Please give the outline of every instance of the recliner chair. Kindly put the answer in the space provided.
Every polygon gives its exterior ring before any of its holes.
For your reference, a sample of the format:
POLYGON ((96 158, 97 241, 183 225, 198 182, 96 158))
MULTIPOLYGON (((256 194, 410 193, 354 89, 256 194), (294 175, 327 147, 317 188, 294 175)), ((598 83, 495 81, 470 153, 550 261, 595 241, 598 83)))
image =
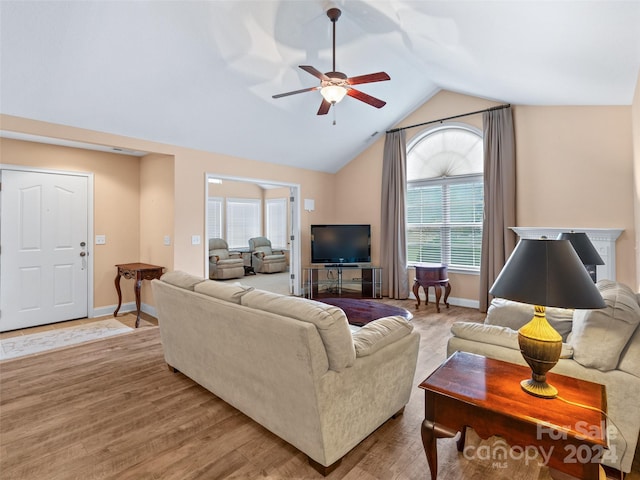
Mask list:
POLYGON ((280 250, 273 250, 271 246, 271 241, 265 237, 257 237, 249 239, 249 246, 251 253, 252 265, 256 273, 276 273, 286 271, 287 267, 287 263, 284 251, 280 250))
POLYGON ((218 238, 211 238, 209 241, 209 278, 219 280, 243 277, 245 272, 243 259, 241 253, 230 253, 228 249, 228 244, 224 239, 218 238))

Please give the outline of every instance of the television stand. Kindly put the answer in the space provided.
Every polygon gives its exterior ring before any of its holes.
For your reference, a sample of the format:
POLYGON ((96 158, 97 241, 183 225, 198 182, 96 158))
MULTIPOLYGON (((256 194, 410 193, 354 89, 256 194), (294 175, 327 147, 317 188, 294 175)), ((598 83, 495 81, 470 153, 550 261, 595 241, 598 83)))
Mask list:
POLYGON ((357 298, 382 298, 382 267, 336 264, 334 265, 322 265, 303 268, 303 295, 307 298, 350 297, 357 298))

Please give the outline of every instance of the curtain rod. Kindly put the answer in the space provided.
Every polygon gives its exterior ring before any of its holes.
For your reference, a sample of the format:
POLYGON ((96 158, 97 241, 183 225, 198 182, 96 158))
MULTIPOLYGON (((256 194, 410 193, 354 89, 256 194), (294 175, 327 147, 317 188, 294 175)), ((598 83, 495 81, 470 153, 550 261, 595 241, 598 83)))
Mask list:
POLYGON ((408 126, 402 127, 397 128, 386 131, 386 133, 392 133, 408 129, 431 124, 436 123, 441 123, 448 120, 459 118, 476 114, 497 110, 510 107, 510 104, 504 104, 502 105, 496 106, 485 109, 467 113, 457 115, 439 119, 421 123, 408 126))

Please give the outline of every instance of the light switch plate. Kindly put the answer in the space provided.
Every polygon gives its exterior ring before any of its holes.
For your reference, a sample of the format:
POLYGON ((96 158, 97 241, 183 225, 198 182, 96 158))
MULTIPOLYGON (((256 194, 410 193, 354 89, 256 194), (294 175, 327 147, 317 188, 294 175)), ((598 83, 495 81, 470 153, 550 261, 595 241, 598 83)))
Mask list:
POLYGON ((96 235, 95 240, 95 244, 98 245, 105 245, 106 243, 106 235, 96 235))
POLYGON ((192 245, 199 245, 201 242, 200 235, 192 235, 192 239, 191 241, 192 245))
POLYGON ((171 237, 169 235, 165 235, 163 239, 163 244, 166 246, 170 246, 171 244, 171 237))

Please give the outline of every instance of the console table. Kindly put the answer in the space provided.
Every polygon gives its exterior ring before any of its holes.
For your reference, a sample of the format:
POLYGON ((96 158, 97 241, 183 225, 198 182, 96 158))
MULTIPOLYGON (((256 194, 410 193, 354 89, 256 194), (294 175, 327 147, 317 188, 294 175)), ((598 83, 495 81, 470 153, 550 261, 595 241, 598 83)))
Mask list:
MULTIPOLYGON (((458 450, 469 456, 472 452, 464 446, 466 427, 472 427, 482 439, 499 434, 511 447, 532 448, 545 453, 552 478, 566 479, 568 475, 585 480, 598 480, 601 469, 599 462, 607 445, 606 432, 606 391, 603 385, 549 372, 548 379, 571 404, 555 399, 546 399, 533 396, 523 391, 519 384, 521 380, 530 376, 531 370, 527 367, 460 351, 455 353, 418 386, 425 391, 425 417, 421 429, 422 441, 433 480, 437 479, 437 438, 452 437, 461 432, 457 445, 458 450)), ((495 467, 500 467, 501 461, 498 457, 495 467)))
POLYGON ((121 277, 128 279, 135 278, 134 288, 137 313, 136 317, 135 328, 138 328, 140 319, 140 310, 141 306, 140 297, 140 293, 143 280, 148 280, 159 279, 163 272, 164 267, 142 263, 129 263, 127 264, 120 264, 116 265, 117 269, 117 274, 114 281, 116 290, 118 295, 118 305, 113 315, 116 317, 121 306, 122 298, 120 284, 121 277))
POLYGON ((419 288, 422 286, 426 297, 425 303, 428 304, 428 287, 433 286, 435 291, 436 303, 436 309, 439 314, 440 310, 441 286, 445 287, 444 305, 449 308, 448 298, 451 291, 451 285, 448 278, 447 266, 443 264, 421 263, 415 265, 415 278, 413 288, 413 293, 417 300, 416 309, 420 306, 419 288))

